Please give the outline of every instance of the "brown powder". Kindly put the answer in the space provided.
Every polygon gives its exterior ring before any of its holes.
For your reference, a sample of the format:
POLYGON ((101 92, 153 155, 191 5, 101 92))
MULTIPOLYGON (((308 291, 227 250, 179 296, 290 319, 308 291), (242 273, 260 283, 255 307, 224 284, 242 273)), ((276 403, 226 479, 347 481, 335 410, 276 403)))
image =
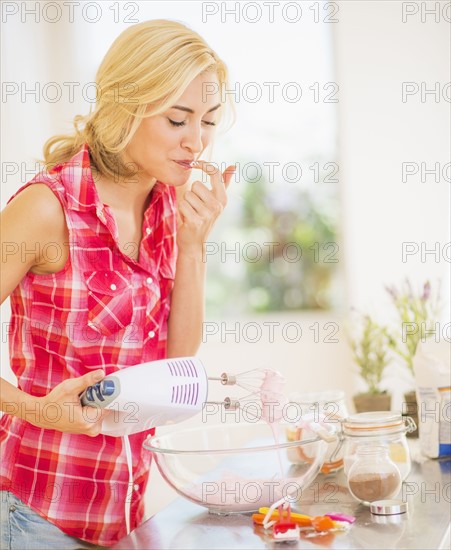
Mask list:
POLYGON ((353 494, 362 501, 371 502, 391 497, 399 484, 399 476, 394 473, 377 473, 367 474, 363 473, 354 475, 349 481, 349 487, 353 494))

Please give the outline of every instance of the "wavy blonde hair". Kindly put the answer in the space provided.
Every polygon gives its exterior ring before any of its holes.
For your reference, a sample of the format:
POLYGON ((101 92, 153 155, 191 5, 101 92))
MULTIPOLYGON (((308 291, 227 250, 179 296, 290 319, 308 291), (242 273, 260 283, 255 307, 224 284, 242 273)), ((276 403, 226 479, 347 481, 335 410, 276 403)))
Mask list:
MULTIPOLYGON (((220 90, 227 89, 228 73, 226 65, 198 34, 181 23, 169 20, 151 20, 131 26, 118 36, 106 54, 96 74, 97 95, 95 108, 89 115, 77 115, 73 121, 75 133, 67 135, 57 135, 47 140, 43 148, 44 162, 47 168, 66 161, 76 154, 85 142, 89 145, 92 166, 101 173, 112 178, 133 176, 137 170, 124 162, 123 153, 143 118, 161 113, 171 107, 193 79, 199 75, 211 72, 217 75, 220 90)), ((227 96, 225 102, 234 118, 235 113, 232 102, 227 96)))

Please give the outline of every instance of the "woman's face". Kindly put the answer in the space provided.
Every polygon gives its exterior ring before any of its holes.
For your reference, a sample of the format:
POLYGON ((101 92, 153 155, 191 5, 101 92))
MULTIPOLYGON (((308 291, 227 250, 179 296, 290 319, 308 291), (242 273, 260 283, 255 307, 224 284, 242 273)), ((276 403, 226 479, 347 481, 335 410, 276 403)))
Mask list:
POLYGON ((143 119, 137 131, 127 148, 127 160, 136 163, 142 172, 143 181, 154 178, 159 181, 174 186, 181 186, 187 182, 191 169, 180 162, 188 163, 199 158, 201 153, 210 143, 213 137, 221 103, 220 98, 219 82, 215 73, 209 73, 204 75, 200 75, 193 80, 172 107, 163 113, 143 119))

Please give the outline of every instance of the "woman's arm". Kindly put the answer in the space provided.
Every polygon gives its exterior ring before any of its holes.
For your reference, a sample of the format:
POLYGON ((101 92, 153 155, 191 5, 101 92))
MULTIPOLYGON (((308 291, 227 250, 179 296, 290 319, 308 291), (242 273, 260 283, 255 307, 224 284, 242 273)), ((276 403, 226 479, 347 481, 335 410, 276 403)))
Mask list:
POLYGON ((204 293, 206 266, 202 252, 198 257, 179 252, 176 267, 176 276, 171 297, 171 310, 168 325, 168 357, 192 356, 196 354, 201 342, 204 317, 204 293))
MULTIPOLYGON (((21 191, 5 208, 0 215, 1 255, 0 300, 2 304, 30 270, 36 267, 45 272, 54 270, 56 266, 45 258, 44 252, 48 243, 57 244, 61 247, 62 257, 68 251, 64 250, 67 239, 64 213, 58 200, 50 189, 44 184, 35 184, 21 191)), ((82 407, 78 396, 85 389, 104 377, 104 372, 100 370, 88 373, 83 376, 65 380, 54 388, 47 396, 39 397, 27 393, 0 377, 0 409, 3 413, 18 417, 36 426, 72 433, 82 433, 95 437, 100 431, 105 413, 102 411, 90 417, 87 411, 91 407, 82 407), (60 407, 61 415, 54 422, 43 413, 50 404, 54 407, 60 407)), ((45 370, 47 365, 38 365, 45 370)))
MULTIPOLYGON (((45 250, 48 243, 57 244, 61 241, 60 250, 62 257, 66 252, 63 248, 63 242, 67 239, 62 229, 65 224, 64 214, 58 200, 46 184, 34 184, 23 190, 11 200, 0 214, 1 256, 1 277, 0 284, 1 304, 7 298, 27 273, 32 268, 45 266, 45 250)), ((46 265, 50 269, 54 266, 46 265)))
POLYGON ((167 357, 174 357, 195 355, 201 343, 204 317, 204 294, 206 267, 206 260, 204 252, 205 243, 213 225, 227 203, 226 190, 235 169, 234 165, 228 167, 222 174, 213 164, 198 160, 198 167, 211 176, 212 190, 210 190, 198 180, 193 183, 191 190, 186 191, 183 198, 179 203, 179 210, 181 222, 177 230, 178 257, 176 267, 175 280, 171 298, 171 308, 168 325, 167 357))

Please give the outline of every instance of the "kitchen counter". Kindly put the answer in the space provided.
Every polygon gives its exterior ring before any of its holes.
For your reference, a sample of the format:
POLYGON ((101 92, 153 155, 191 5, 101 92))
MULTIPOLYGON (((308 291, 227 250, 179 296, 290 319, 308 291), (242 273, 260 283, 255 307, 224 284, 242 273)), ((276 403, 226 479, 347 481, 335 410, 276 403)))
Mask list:
POLYGON ((201 507, 179 498, 145 522, 112 548, 116 550, 147 549, 163 550, 168 549, 238 549, 281 548, 298 549, 381 549, 446 549, 450 547, 451 479, 451 459, 443 460, 424 460, 412 463, 412 472, 403 484, 402 493, 397 497, 408 502, 409 509, 407 513, 393 516, 375 516, 370 513, 369 508, 356 502, 347 490, 343 472, 333 475, 320 475, 304 493, 300 501, 292 510, 311 515, 321 515, 326 513, 339 512, 356 516, 357 519, 348 532, 312 536, 305 531, 298 543, 285 544, 275 543, 261 526, 254 526, 250 513, 224 516, 211 514, 201 507))

